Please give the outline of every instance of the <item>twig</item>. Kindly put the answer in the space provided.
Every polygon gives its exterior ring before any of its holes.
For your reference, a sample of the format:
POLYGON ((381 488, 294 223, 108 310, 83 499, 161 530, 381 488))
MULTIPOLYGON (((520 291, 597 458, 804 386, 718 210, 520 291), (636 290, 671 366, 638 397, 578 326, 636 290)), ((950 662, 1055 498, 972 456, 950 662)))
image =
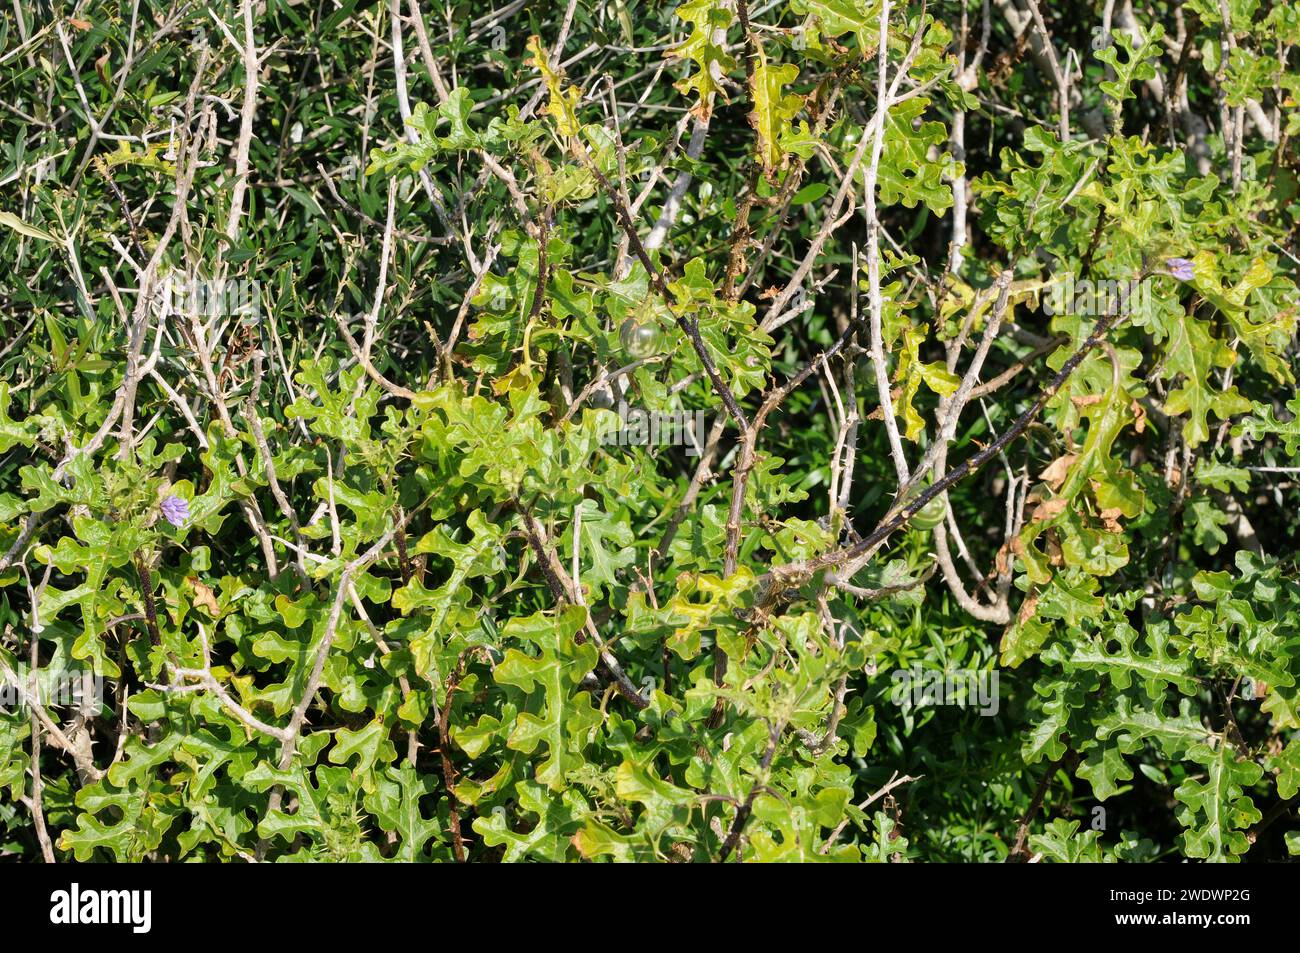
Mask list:
POLYGON ((1015 862, 1027 854, 1026 844, 1031 823, 1040 808, 1051 780, 1058 771, 1074 760, 1076 754, 1071 750, 1049 766, 1040 780, 1018 827, 1013 847, 1006 857, 1005 862, 1015 862))
POLYGON ((586 164, 613 205, 620 223, 634 252, 646 270, 650 281, 679 326, 690 341, 717 395, 732 418, 743 431, 748 429, 748 421, 727 384, 722 379, 699 333, 698 323, 677 312, 675 296, 670 291, 664 274, 653 262, 638 235, 630 213, 618 192, 586 152, 574 143, 576 156, 586 164))
POLYGON ((260 67, 254 32, 254 13, 253 0, 243 0, 241 7, 244 31, 243 42, 235 47, 241 55, 244 75, 244 85, 239 136, 236 144, 234 182, 231 195, 231 205, 225 228, 226 237, 234 242, 239 233, 239 224, 244 208, 244 198, 248 187, 249 167, 249 155, 256 109, 260 67))
MULTIPOLYGON (((889 536, 903 526, 930 501, 970 474, 978 470, 1024 432, 1088 354, 1100 344, 1122 313, 1123 303, 1114 313, 1104 316, 1078 350, 1070 356, 1032 405, 999 437, 982 450, 959 464, 916 496, 912 501, 888 516, 864 538, 853 545, 806 560, 777 568, 771 573, 772 581, 779 584, 798 578, 806 578, 818 570, 840 565, 871 552, 889 536)), ((1127 297, 1123 289, 1120 296, 1127 297)))

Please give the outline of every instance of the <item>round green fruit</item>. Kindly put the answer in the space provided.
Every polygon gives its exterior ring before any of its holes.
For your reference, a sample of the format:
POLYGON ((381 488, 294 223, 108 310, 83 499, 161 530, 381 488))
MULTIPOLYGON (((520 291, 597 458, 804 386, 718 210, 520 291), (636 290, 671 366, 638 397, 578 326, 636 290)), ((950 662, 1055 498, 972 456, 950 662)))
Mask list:
POLYGON ((910 521, 910 525, 919 529, 926 530, 932 529, 944 519, 947 511, 946 501, 941 493, 930 500, 916 512, 910 521))
POLYGON ((626 354, 635 359, 639 359, 649 357, 659 352, 662 341, 662 332, 655 322, 641 323, 633 318, 627 318, 620 328, 620 339, 626 354))

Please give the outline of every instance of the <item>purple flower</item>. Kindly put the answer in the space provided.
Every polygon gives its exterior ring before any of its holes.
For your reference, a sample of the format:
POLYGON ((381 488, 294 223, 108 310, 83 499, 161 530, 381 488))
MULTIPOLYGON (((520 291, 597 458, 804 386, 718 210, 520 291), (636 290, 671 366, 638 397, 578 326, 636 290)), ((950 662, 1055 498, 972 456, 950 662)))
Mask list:
POLYGON ((1166 264, 1169 269, 1172 276, 1182 281, 1191 281, 1194 277, 1194 267, 1193 262, 1187 259, 1175 257, 1167 259, 1166 264))
POLYGON ((174 495, 170 495, 163 499, 160 505, 162 516, 175 527, 182 527, 189 518, 188 502, 184 499, 174 495))

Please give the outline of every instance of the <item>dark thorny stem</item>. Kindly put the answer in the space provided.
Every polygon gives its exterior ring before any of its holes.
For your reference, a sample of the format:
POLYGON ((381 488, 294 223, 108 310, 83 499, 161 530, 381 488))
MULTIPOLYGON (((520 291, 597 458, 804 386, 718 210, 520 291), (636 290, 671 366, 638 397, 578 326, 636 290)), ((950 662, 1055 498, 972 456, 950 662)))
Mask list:
POLYGON ((715 392, 732 418, 743 431, 748 429, 748 420, 719 372, 700 335, 697 321, 680 314, 675 310, 676 300, 669 288, 663 272, 654 264, 640 239, 630 213, 614 186, 581 149, 575 146, 579 157, 588 167, 613 206, 631 247, 648 274, 649 280, 692 345, 715 392))
MULTIPOLYGON (((796 572, 811 573, 845 563, 870 552, 880 543, 903 526, 932 500, 1000 454, 1028 428, 1088 354, 1101 343, 1123 314, 1127 303, 1127 287, 1120 293, 1124 299, 1113 313, 1104 316, 1078 350, 1068 358, 1032 405, 1008 428, 982 450, 958 464, 942 478, 934 482, 854 545, 828 553, 802 563, 780 568, 777 574, 787 577, 796 572)), ((1148 276, 1145 268, 1138 281, 1148 276)))
POLYGON ((134 555, 134 563, 139 579, 144 604, 146 623, 154 647, 161 647, 161 640, 157 620, 153 591, 152 577, 146 561, 141 552, 137 551, 134 555))
POLYGON ((140 242, 135 221, 129 206, 124 195, 114 180, 109 166, 101 157, 96 156, 94 160, 95 167, 110 189, 121 207, 127 222, 132 244, 142 263, 148 261, 150 256, 146 254, 140 242))
POLYGON ((455 668, 446 682, 444 703, 438 711, 439 749, 441 768, 448 801, 449 825, 451 831, 453 855, 456 862, 463 864, 466 860, 466 851, 459 817, 458 800, 453 790, 457 775, 449 754, 450 736, 449 727, 453 696, 457 686, 464 673, 465 665, 470 649, 460 652, 455 668))
POLYGON ((1068 751, 1061 758, 1050 765, 1040 780, 1029 805, 1019 824, 1013 847, 1005 859, 1007 863, 1017 862, 1028 854, 1026 844, 1031 824, 1040 808, 1051 780, 1061 768, 1065 767, 1070 770, 1076 757, 1075 751, 1068 751))
MULTIPOLYGON (((752 812, 754 802, 763 787, 762 781, 756 781, 737 813, 727 836, 722 845, 719 855, 719 862, 725 862, 736 845, 752 812)), ((760 779, 765 777, 772 763, 780 736, 780 730, 775 728, 770 731, 769 742, 760 765, 759 772, 760 779)))
POLYGON ((412 577, 412 568, 408 553, 406 532, 400 524, 395 534, 395 543, 399 559, 401 577, 404 585, 409 584, 412 577))
POLYGON ((551 214, 550 209, 545 209, 538 221, 538 265, 536 285, 531 305, 528 319, 529 323, 537 319, 540 314, 546 295, 549 275, 548 246, 551 221, 551 214))

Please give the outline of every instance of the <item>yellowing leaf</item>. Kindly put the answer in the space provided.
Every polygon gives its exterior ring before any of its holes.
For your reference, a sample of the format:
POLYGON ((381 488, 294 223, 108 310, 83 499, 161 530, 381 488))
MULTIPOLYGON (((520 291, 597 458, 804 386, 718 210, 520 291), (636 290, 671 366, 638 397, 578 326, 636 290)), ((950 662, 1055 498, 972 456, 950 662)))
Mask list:
POLYGON ((803 106, 802 96, 781 93, 781 87, 795 81, 800 71, 794 64, 769 65, 761 46, 758 46, 758 61, 755 65, 751 85, 754 107, 748 117, 757 135, 757 157, 769 178, 781 163, 785 153, 780 144, 782 131, 803 106))
POLYGON ((547 54, 538 36, 534 35, 529 38, 528 49, 534 54, 530 64, 538 68, 548 89, 549 97, 547 111, 555 121, 558 134, 565 137, 577 135, 581 127, 576 114, 576 108, 580 98, 579 90, 573 87, 564 87, 561 78, 550 67, 547 54))
POLYGON ((923 382, 932 392, 946 397, 955 393, 960 384, 960 378, 940 362, 922 363, 919 358, 919 347, 924 338, 924 331, 916 327, 908 327, 903 334, 896 379, 902 381, 902 391, 896 403, 896 412, 904 421, 904 437, 915 442, 924 431, 924 422, 912 402, 923 382))

